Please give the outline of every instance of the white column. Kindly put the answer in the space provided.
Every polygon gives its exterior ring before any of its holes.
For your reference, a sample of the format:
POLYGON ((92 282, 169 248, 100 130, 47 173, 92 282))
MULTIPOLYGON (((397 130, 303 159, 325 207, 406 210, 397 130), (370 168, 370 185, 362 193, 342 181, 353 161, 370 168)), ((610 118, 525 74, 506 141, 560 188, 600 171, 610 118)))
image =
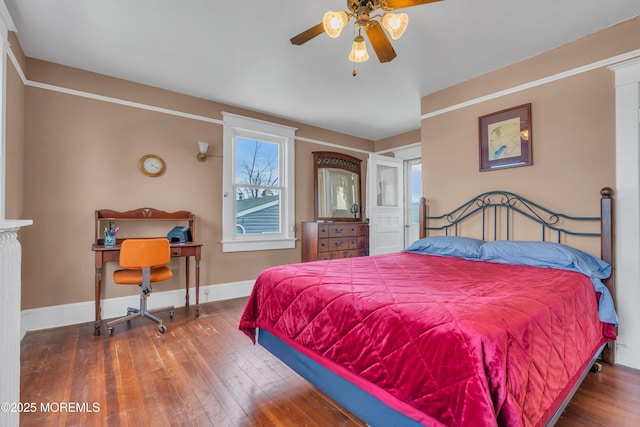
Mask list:
MULTIPOLYGON (((1 345, 0 360, 0 403, 4 405, 18 404, 20 400, 20 348, 21 334, 20 330, 21 306, 21 247, 17 237, 17 230, 23 226, 30 225, 32 221, 22 220, 24 221, 0 221, 0 341, 1 345)), ((19 412, 6 412, 7 407, 3 407, 0 413, 0 426, 19 426, 19 412)))
POLYGON ((616 363, 640 369, 640 311, 638 307, 640 303, 640 60, 637 59, 610 67, 615 73, 616 95, 616 155, 615 232, 616 304, 620 322, 618 332, 616 363))

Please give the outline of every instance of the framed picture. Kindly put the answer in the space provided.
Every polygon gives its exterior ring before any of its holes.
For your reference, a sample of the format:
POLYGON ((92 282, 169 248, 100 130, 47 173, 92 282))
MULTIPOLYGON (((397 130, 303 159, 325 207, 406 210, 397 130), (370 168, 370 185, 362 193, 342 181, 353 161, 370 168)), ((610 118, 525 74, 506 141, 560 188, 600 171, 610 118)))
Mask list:
POLYGON ((532 165, 532 149, 531 104, 529 103, 479 117, 480 171, 486 171, 514 167, 532 165))

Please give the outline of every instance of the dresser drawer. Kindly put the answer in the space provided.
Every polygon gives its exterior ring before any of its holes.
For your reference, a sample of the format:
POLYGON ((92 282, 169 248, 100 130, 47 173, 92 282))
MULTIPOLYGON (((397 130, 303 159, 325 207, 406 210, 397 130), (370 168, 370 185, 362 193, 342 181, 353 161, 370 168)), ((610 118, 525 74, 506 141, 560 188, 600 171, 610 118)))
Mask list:
POLYGON ((342 223, 340 224, 329 224, 329 237, 357 236, 358 232, 358 224, 348 224, 342 223))
POLYGON ((368 249, 369 247, 369 237, 367 236, 361 236, 363 235, 356 237, 356 244, 353 248, 364 249, 368 249))
POLYGON ((342 250, 363 248, 365 243, 363 242, 359 242, 359 238, 356 236, 349 237, 341 237, 325 239, 318 239, 318 252, 337 251, 342 250))
POLYGON ((365 256, 368 254, 366 251, 359 249, 353 249, 351 250, 347 250, 342 252, 342 258, 349 258, 365 256))
POLYGON ((328 238, 329 236, 329 225, 327 224, 319 224, 317 227, 317 237, 320 238, 328 238))
POLYGON ((330 242, 328 238, 323 238, 325 239, 318 239, 318 252, 327 252, 331 250, 332 250, 330 246, 330 242))
POLYGON ((336 251, 328 251, 326 252, 319 252, 317 258, 317 260, 327 260, 336 259, 340 258, 340 252, 336 251))
POLYGON ((324 223, 312 222, 302 222, 302 248, 301 259, 303 262, 319 260, 324 260, 362 256, 368 255, 369 249, 368 224, 360 222, 343 222, 324 223))
POLYGON ((339 237, 337 238, 330 238, 329 241, 329 246, 330 250, 341 250, 350 249, 350 244, 352 244, 352 239, 349 237, 339 237))
POLYGON ((359 257, 368 255, 368 250, 358 249, 351 249, 347 250, 332 251, 322 252, 318 254, 317 260, 325 260, 338 259, 359 257))

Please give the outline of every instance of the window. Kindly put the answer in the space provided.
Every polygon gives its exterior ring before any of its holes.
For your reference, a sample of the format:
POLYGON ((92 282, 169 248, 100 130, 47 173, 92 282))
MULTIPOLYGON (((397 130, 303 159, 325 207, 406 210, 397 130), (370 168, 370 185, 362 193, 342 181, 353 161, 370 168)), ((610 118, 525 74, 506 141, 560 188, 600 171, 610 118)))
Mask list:
POLYGON ((295 128, 275 124, 223 112, 224 125, 223 144, 224 167, 223 172, 223 223, 222 238, 223 252, 229 252, 295 248, 294 220, 294 148, 295 128))

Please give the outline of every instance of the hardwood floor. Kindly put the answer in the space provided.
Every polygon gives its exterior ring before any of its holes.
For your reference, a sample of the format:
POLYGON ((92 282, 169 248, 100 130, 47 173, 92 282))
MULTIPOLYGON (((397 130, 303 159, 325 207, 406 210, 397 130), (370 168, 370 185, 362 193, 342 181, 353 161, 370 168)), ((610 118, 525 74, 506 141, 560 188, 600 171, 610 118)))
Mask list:
MULTIPOLYGON (((130 325, 118 325, 112 337, 103 328, 103 336, 93 337, 93 322, 29 333, 23 338, 21 349, 21 400, 24 409, 36 409, 21 414, 20 426, 162 426, 365 426, 360 421, 301 378, 260 346, 254 344, 236 328, 247 298, 201 304, 201 317, 194 320, 193 312, 183 308, 177 309, 172 320, 166 312, 159 315, 167 324, 167 333, 161 336, 152 321, 136 319, 130 325)), ((599 374, 590 373, 556 426, 640 426, 640 371, 622 367, 605 366, 599 374)))

